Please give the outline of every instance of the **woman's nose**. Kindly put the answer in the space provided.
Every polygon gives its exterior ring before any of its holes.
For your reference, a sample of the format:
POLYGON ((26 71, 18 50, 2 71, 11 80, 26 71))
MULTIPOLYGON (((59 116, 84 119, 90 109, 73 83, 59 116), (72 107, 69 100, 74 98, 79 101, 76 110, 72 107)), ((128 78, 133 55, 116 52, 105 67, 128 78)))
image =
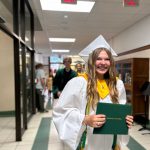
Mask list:
POLYGON ((101 61, 101 64, 105 64, 106 62, 103 58, 101 61))

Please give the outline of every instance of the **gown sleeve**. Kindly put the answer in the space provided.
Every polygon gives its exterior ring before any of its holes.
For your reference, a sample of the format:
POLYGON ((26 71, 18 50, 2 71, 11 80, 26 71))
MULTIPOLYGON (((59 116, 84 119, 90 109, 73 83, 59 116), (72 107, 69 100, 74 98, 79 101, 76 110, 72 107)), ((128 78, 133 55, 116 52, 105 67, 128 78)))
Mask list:
POLYGON ((83 121, 85 115, 86 99, 86 81, 83 77, 76 77, 72 79, 66 84, 66 85, 60 96, 60 97, 56 105, 53 109, 53 120, 58 133, 59 137, 63 142, 69 146, 71 150, 75 150, 78 144, 83 131, 84 131, 85 127, 82 125, 82 121, 83 121))
MULTIPOLYGON (((119 103, 122 104, 126 104, 127 100, 126 102, 127 98, 126 100, 126 93, 123 81, 118 79, 117 84, 117 88, 119 92, 119 103)), ((129 137, 131 136, 127 135, 118 135, 117 138, 117 142, 120 146, 122 150, 122 147, 126 145, 127 145, 129 141, 129 137)))

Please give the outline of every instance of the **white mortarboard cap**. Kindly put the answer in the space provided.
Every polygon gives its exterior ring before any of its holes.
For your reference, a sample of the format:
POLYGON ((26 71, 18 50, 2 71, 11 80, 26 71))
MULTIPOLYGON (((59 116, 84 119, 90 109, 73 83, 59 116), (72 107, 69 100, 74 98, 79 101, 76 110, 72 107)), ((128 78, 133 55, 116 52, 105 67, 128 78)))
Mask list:
POLYGON ((88 55, 89 57, 89 54, 93 52, 95 49, 100 48, 106 48, 111 51, 111 52, 113 56, 117 56, 117 54, 115 52, 106 41, 102 35, 100 35, 93 41, 85 48, 79 53, 79 57, 80 55, 86 62, 88 55))

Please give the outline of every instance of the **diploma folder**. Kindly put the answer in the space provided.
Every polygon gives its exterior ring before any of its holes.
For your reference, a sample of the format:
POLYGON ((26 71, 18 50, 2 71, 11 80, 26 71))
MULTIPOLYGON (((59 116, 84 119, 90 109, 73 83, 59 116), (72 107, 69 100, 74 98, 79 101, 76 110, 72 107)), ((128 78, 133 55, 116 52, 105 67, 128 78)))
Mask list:
POLYGON ((131 105, 125 104, 126 105, 120 104, 103 103, 98 103, 97 107, 96 114, 105 114, 106 116, 106 121, 104 125, 102 127, 98 128, 94 128, 93 133, 94 134, 120 134, 124 135, 128 134, 128 128, 126 123, 126 119, 125 119, 127 115, 131 115, 131 105))

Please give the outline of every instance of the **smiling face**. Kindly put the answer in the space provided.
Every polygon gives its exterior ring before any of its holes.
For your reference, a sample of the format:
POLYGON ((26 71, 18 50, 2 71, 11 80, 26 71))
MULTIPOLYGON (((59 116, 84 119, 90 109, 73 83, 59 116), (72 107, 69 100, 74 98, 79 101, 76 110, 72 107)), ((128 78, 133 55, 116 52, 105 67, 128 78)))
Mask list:
POLYGON ((99 54, 95 62, 95 67, 97 75, 99 78, 103 78, 104 74, 109 70, 110 66, 110 59, 106 51, 104 50, 102 50, 99 54))
POLYGON ((87 72, 90 78, 93 80, 97 78, 100 79, 110 79, 115 78, 116 74, 115 73, 115 65, 113 57, 110 50, 109 50, 105 48, 98 48, 94 50, 89 56, 87 66, 87 72))
POLYGON ((80 72, 78 73, 82 72, 82 64, 78 63, 77 65, 76 63, 76 68, 77 72, 80 72))

